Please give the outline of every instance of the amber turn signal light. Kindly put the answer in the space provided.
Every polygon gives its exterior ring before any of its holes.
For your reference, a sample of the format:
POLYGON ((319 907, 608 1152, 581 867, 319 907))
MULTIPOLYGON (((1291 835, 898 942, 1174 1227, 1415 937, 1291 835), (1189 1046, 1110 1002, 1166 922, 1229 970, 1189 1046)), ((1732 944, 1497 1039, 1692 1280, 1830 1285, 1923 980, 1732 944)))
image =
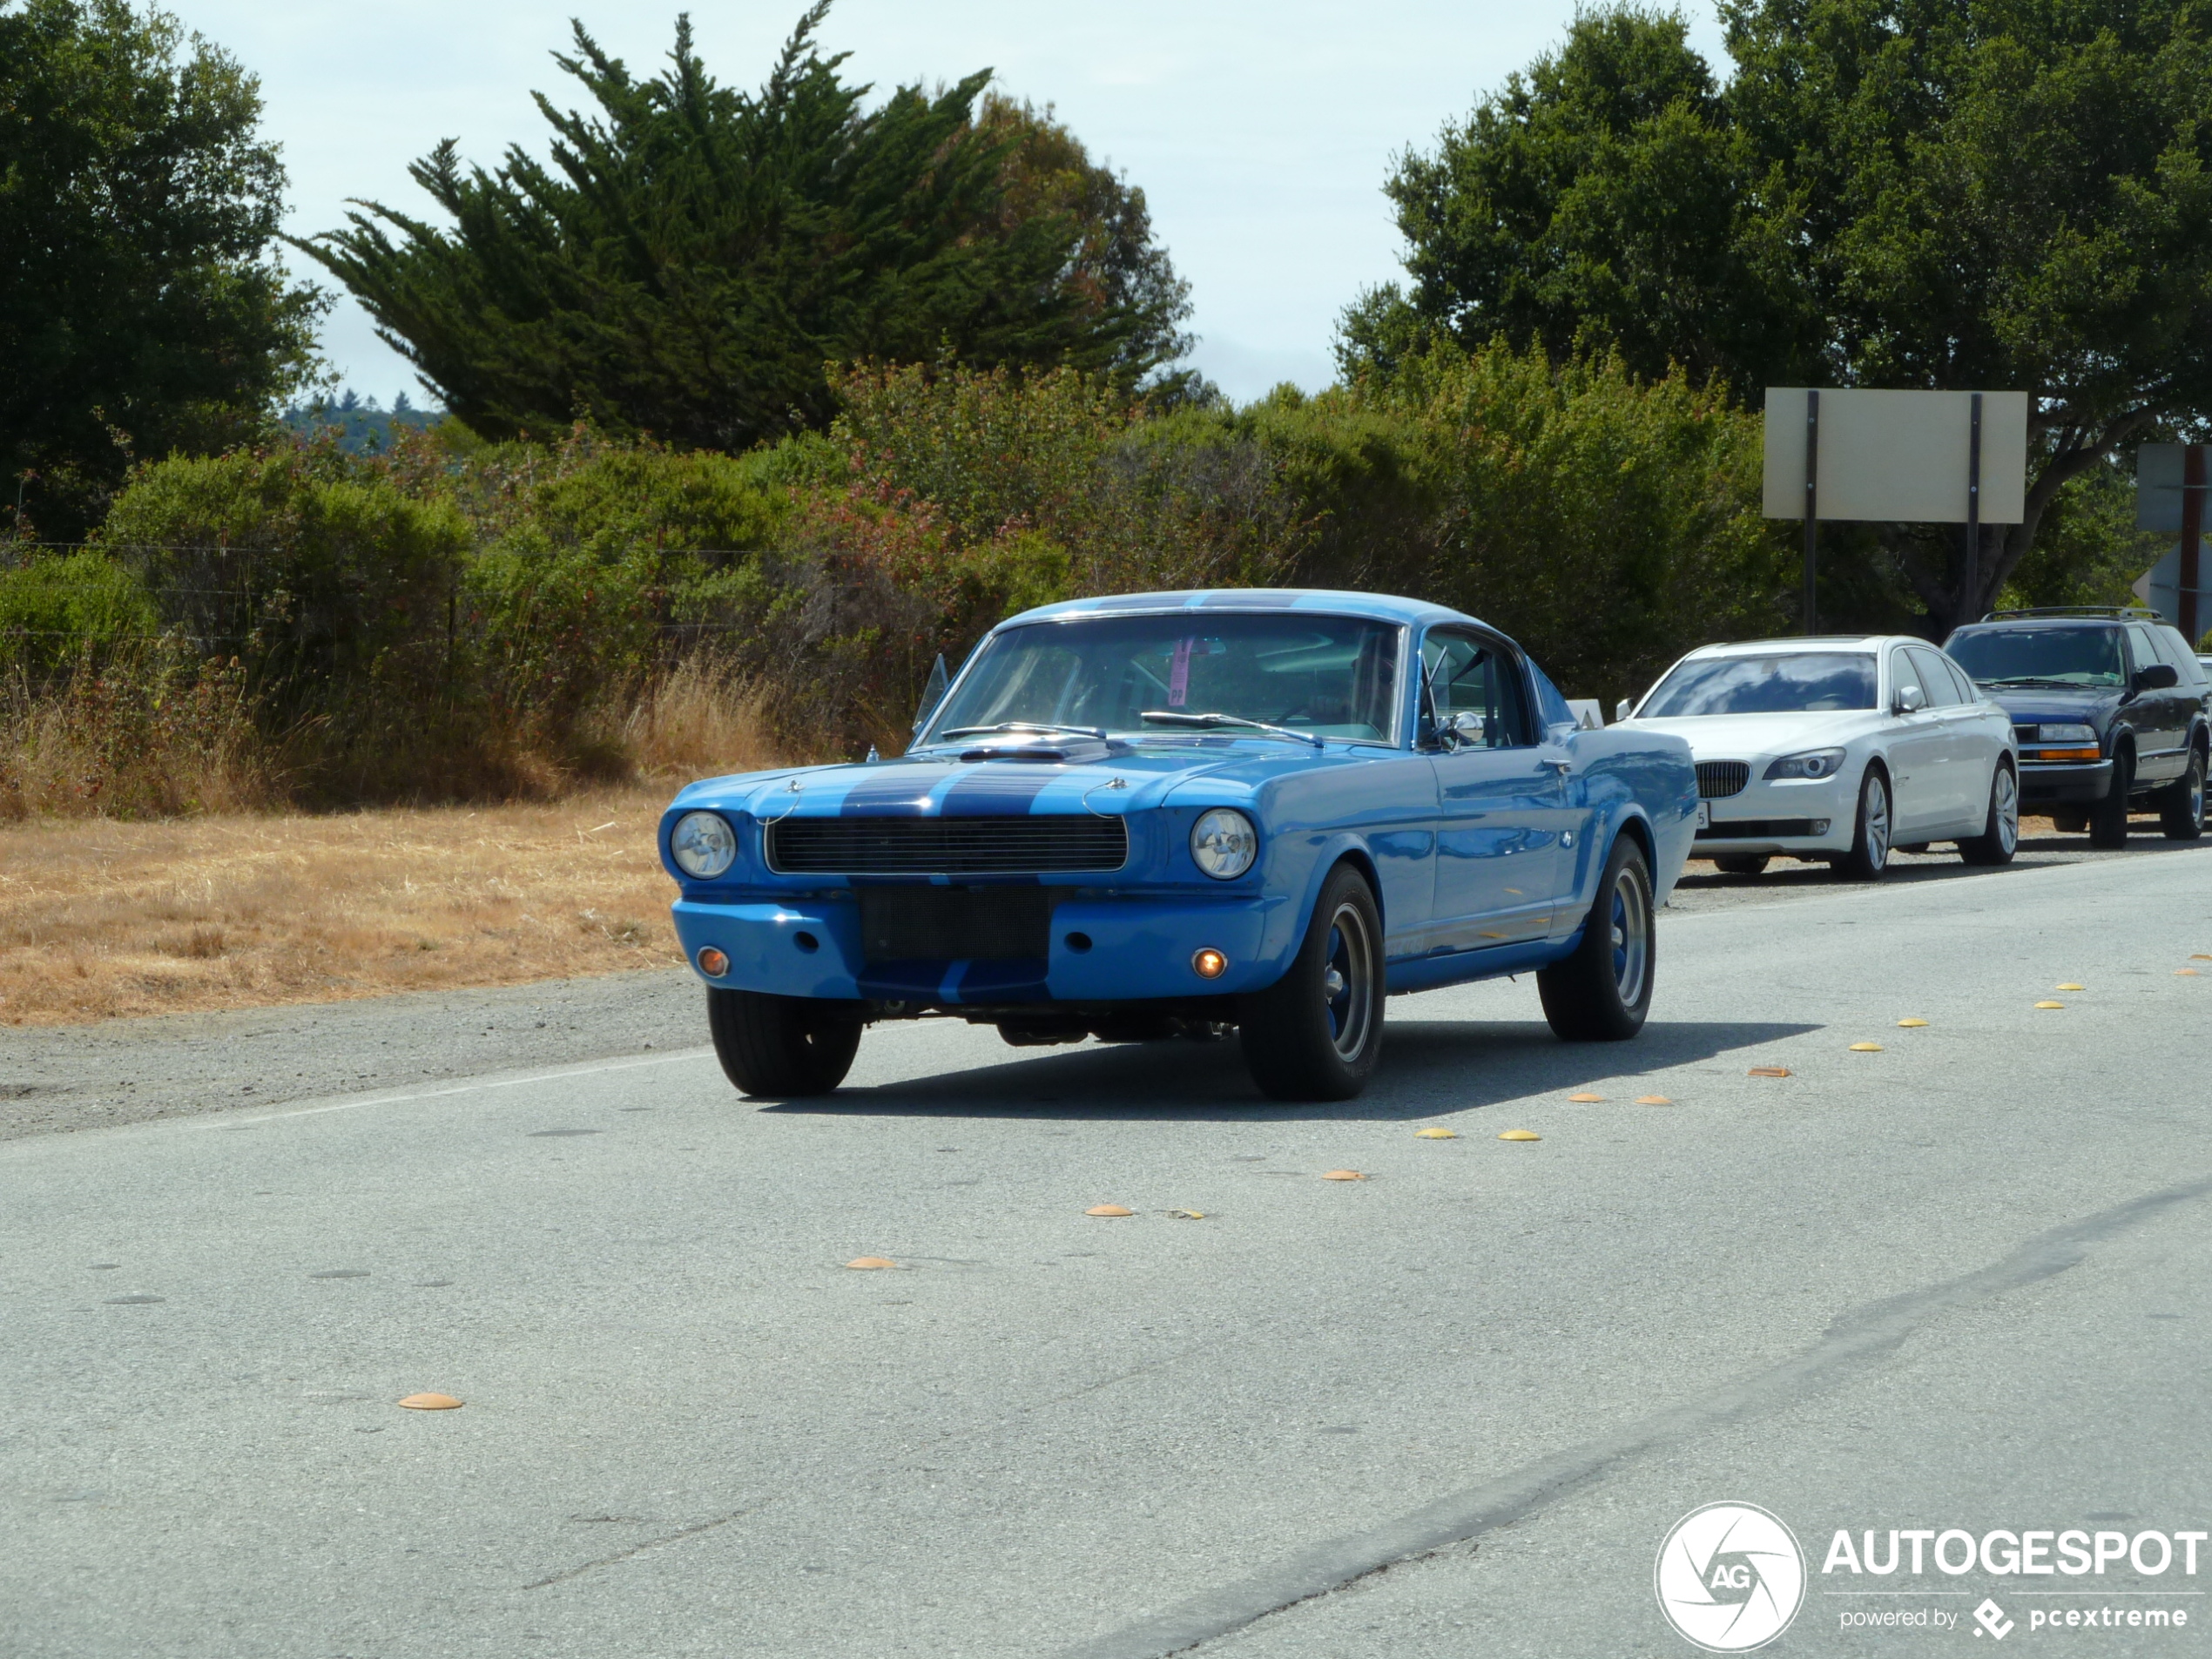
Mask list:
POLYGON ((1228 964, 1225 955, 1216 948, 1205 948, 1196 952, 1192 959, 1193 970, 1202 978, 1211 980, 1218 979, 1225 973, 1228 964))
POLYGON ((718 948, 710 946, 702 948, 697 954, 697 963, 702 974, 710 978, 720 978, 728 971, 729 961, 725 954, 718 948))

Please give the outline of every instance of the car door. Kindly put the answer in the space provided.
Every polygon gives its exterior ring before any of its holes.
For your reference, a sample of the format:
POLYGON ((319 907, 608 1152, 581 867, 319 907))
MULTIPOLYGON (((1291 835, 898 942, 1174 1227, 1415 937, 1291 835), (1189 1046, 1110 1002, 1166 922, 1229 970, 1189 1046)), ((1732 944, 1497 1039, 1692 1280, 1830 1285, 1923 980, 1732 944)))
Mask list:
POLYGON ((1934 775, 1929 792, 1937 824, 1955 830, 1971 821, 1978 827, 1985 815, 1989 776, 1978 730, 1980 718, 1946 658, 1934 647, 1911 646, 1907 650, 1928 699, 1928 711, 1941 737, 1936 749, 1934 775))
POLYGON ((1517 657, 1501 642, 1468 629, 1429 630, 1421 656, 1439 739, 1431 754, 1439 803, 1432 948, 1469 949, 1543 937, 1548 933, 1562 873, 1558 827, 1565 807, 1567 760, 1539 742, 1526 679, 1517 657))
POLYGON ((1907 648, 1899 644, 1888 651, 1888 688, 1884 747, 1890 769, 1893 842, 1906 845, 1925 836, 1944 822, 1946 811, 1941 799, 1941 752, 1947 740, 1938 711, 1927 705, 1929 696, 1907 648), (1918 692, 1921 706, 1908 712, 1900 706, 1905 691, 1918 692))
POLYGON ((2166 780, 2178 775, 2186 763, 2181 746, 2187 726, 2177 688, 2137 688, 2133 682, 2144 670, 2163 663, 2148 627, 2133 623, 2125 628, 2130 685, 2120 715, 2134 732, 2137 782, 2166 780))

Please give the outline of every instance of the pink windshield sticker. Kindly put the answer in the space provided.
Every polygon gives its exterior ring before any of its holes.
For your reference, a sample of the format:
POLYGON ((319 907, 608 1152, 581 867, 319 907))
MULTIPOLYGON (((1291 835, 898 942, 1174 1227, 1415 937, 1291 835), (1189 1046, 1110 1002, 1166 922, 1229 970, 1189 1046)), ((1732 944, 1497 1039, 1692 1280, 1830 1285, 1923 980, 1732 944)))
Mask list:
POLYGON ((1177 643, 1173 655, 1169 682, 1169 705, 1178 709, 1184 706, 1187 698, 1190 660, 1194 643, 1193 637, 1185 637, 1177 643))

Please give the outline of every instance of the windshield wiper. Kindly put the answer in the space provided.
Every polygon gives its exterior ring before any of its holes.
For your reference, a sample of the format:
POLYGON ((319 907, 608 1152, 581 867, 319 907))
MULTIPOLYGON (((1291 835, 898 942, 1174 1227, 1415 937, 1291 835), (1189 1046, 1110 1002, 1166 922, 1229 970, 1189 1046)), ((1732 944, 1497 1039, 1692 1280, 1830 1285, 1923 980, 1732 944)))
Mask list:
POLYGON ((988 725, 959 727, 934 734, 932 742, 972 737, 1007 733, 1046 735, 1072 733, 1105 740, 1109 735, 1103 728, 1059 724, 1013 721, 988 725))
POLYGON ((2047 685, 2074 689, 2092 689, 2087 684, 2049 677, 2024 675, 1993 677, 1980 683, 1987 684, 2013 685, 2047 685))
POLYGON ((1325 745, 1321 737, 1278 725, 1220 712, 1188 712, 1178 711, 1143 711, 1139 717, 1143 722, 1199 728, 1231 728, 1253 731, 1323 749, 1325 745))

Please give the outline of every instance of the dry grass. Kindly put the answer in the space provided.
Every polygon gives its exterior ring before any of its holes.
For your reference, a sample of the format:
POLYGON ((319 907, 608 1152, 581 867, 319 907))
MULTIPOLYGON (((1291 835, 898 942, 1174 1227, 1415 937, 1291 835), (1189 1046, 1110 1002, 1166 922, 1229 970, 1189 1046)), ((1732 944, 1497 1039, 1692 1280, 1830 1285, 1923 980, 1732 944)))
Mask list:
POLYGON ((0 1023, 45 1025, 150 1014, 339 1000, 406 990, 501 984, 679 963, 667 908, 675 891, 654 853, 653 830, 671 789, 638 786, 559 801, 483 808, 400 809, 331 816, 208 815, 173 821, 127 823, 98 819, 0 825, 0 1023))

